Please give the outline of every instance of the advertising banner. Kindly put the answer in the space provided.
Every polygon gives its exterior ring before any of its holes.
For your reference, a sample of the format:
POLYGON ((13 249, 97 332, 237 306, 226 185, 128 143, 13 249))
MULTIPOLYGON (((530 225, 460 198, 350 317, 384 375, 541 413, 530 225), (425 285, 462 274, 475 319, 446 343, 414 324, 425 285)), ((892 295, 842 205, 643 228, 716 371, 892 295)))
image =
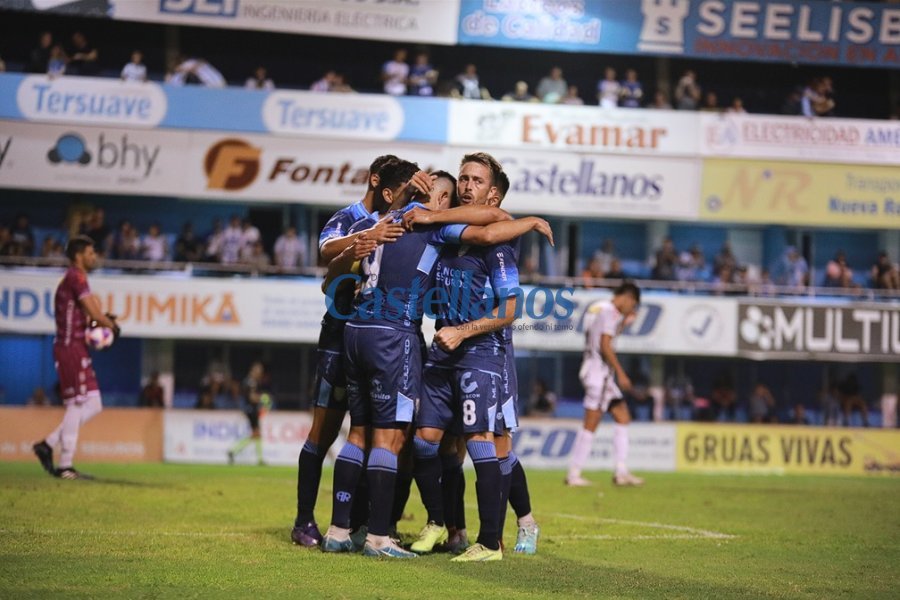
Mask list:
POLYGON ((695 220, 697 215, 701 163, 698 159, 616 156, 554 152, 520 152, 501 150, 494 153, 510 177, 511 188, 502 208, 517 213, 567 215, 582 217, 618 217, 695 220))
POLYGON ((843 475, 900 475, 900 432, 889 430, 776 426, 677 423, 676 470, 689 472, 808 474, 843 475))
POLYGON ((740 301, 738 311, 738 351, 741 355, 759 359, 794 359, 897 362, 900 355, 900 306, 889 304, 844 303, 837 305, 794 305, 790 304, 740 301))
POLYGON ((719 222, 782 224, 802 226, 828 226, 844 228, 867 228, 890 229, 900 227, 900 168, 872 166, 708 159, 704 161, 700 213, 702 219, 719 222))
MULTIPOLYGON (((127 409, 107 408, 80 429, 78 444, 78 462, 113 462, 122 463, 145 462, 159 462, 162 458, 163 411, 156 409, 127 409)), ((65 410, 61 407, 10 407, 0 407, 0 460, 36 462, 32 445, 49 434, 61 423, 65 410)))
POLYGON ((718 114, 701 113, 700 117, 702 129, 700 140, 702 155, 708 157, 728 157, 794 161, 849 163, 900 165, 900 125, 895 121, 802 118, 796 117, 724 113, 718 114))
POLYGON ((900 64, 900 9, 887 4, 869 3, 836 4, 817 0, 756 0, 737 2, 718 0, 638 0, 627 2, 592 0, 573 2, 516 2, 505 0, 462 0, 459 23, 459 44, 467 44, 614 54, 652 54, 728 60, 780 61, 798 63, 847 65, 884 68, 900 64))
MULTIPOLYGON (((163 461, 178 463, 228 464, 228 451, 237 443, 251 434, 248 419, 241 411, 231 411, 167 410, 164 419, 163 461)), ((296 466, 300 451, 308 436, 312 421, 310 413, 272 411, 264 416, 260 421, 263 461, 266 465, 296 466)), ((250 444, 235 459, 235 464, 256 464, 257 458, 254 444, 250 444)), ((332 460, 343 444, 345 434, 340 434, 338 440, 332 447, 334 456, 329 455, 328 459, 332 460)))
MULTIPOLYGON (((567 469, 571 460, 571 454, 577 433, 583 427, 579 421, 560 419, 524 419, 513 439, 513 449, 526 467, 537 469, 567 469)), ((675 470, 675 424, 644 424, 634 423, 629 426, 629 467, 638 471, 648 471, 667 472, 675 470)), ((602 426, 597 429, 585 468, 586 471, 612 471, 615 465, 613 458, 613 428, 602 426)))
POLYGON ((601 109, 597 107, 548 105, 533 103, 452 102, 449 106, 448 142, 453 145, 521 149, 560 150, 583 152, 646 155, 697 156, 699 152, 699 114, 682 111, 666 111, 626 109, 601 109))

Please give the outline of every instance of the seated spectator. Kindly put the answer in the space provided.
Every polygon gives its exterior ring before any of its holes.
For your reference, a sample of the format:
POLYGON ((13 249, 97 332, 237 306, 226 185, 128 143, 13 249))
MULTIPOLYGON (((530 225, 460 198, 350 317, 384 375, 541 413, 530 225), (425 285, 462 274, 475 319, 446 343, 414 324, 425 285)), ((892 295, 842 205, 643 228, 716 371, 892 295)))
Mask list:
POLYGON ((249 219, 246 218, 241 221, 241 253, 247 253, 251 252, 255 243, 261 240, 261 234, 258 228, 251 223, 249 219))
POLYGON ((242 253, 242 261, 243 263, 255 268, 263 269, 271 265, 271 258, 265 251, 261 241, 257 241, 252 244, 249 250, 242 253))
POLYGON ((95 208, 91 213, 84 225, 83 233, 93 240, 95 250, 101 257, 106 255, 109 251, 109 247, 111 242, 111 233, 110 229, 105 223, 105 211, 101 208, 95 208))
POLYGON ((205 248, 204 257, 207 262, 221 262, 221 253, 224 240, 224 229, 220 219, 215 219, 213 223, 213 227, 211 232, 207 239, 205 248))
POLYGON ((667 417, 671 420, 677 420, 683 407, 693 407, 695 403, 694 389, 690 378, 686 375, 671 375, 665 380, 664 402, 666 409, 667 417))
POLYGON ((844 252, 841 250, 836 253, 834 258, 827 263, 825 271, 824 287, 850 288, 855 287, 853 283, 853 272, 846 262, 846 257, 844 252))
POLYGON ((861 394, 861 389, 856 373, 850 373, 843 381, 838 384, 837 389, 840 401, 844 419, 844 426, 850 426, 853 411, 857 410, 861 413, 863 427, 869 427, 868 411, 868 407, 861 394))
POLYGON ((133 50, 131 57, 131 61, 124 66, 121 73, 121 80, 131 82, 143 82, 147 81, 147 71, 146 67, 143 63, 143 53, 139 50, 133 50))
POLYGON ((48 72, 48 67, 51 56, 51 52, 54 45, 52 34, 48 31, 44 31, 39 34, 38 45, 30 52, 27 70, 30 73, 44 74, 48 72))
POLYGON ((805 116, 811 117, 818 116, 826 116, 833 111, 835 107, 835 103, 833 99, 829 98, 827 94, 829 85, 823 78, 813 78, 803 91, 801 102, 801 113, 805 116))
POLYGON ((604 278, 604 273, 601 267, 601 261, 597 258, 592 258, 582 273, 583 285, 586 288, 592 288, 594 284, 594 280, 604 278))
POLYGON ((187 221, 184 225, 180 234, 175 243, 174 260, 178 262, 199 262, 203 257, 203 245, 201 241, 196 238, 191 223, 187 221))
POLYGON ((219 260, 222 264, 228 265, 238 263, 241 255, 241 251, 244 246, 244 237, 240 219, 236 216, 232 216, 229 224, 222 233, 221 244, 218 254, 219 260))
POLYGON ((553 416, 557 405, 558 399, 557 394, 550 390, 545 382, 541 379, 536 379, 530 401, 530 407, 529 414, 536 416, 553 416))
POLYGON ((61 243, 52 236, 49 235, 44 238, 40 252, 40 256, 43 258, 60 258, 64 256, 63 249, 61 243))
POLYGON ((62 76, 66 73, 67 67, 68 59, 62 46, 56 43, 51 49, 48 62, 45 68, 47 75, 51 78, 62 76))
POLYGON ((627 276, 622 269, 621 263, 618 258, 613 258, 610 263, 610 267, 605 273, 605 277, 608 279, 626 279, 627 276))
POLYGON ((744 107, 742 98, 736 96, 732 101, 731 105, 726 109, 726 113, 737 114, 746 114, 746 111, 744 107))
POLYGON ((827 426, 837 426, 839 420, 840 404, 838 387, 836 383, 830 382, 819 394, 819 402, 823 417, 823 424, 827 426))
POLYGON ((262 66, 258 66, 254 72, 253 76, 248 78, 245 82, 245 89, 260 90, 270 91, 276 89, 273 80, 267 76, 267 69, 262 66))
POLYGON ((768 387, 763 382, 757 382, 755 387, 749 398, 749 415, 751 423, 771 423, 777 421, 775 409, 775 399, 768 387))
POLYGON ((877 289, 896 290, 900 290, 900 273, 888 256, 887 252, 881 251, 871 269, 871 277, 873 286, 877 289))
POLYGON ((39 386, 34 389, 34 390, 31 396, 26 401, 27 406, 50 406, 50 401, 43 387, 39 386))
POLYGON ((678 256, 671 238, 666 238, 663 243, 662 247, 656 252, 655 263, 652 273, 653 279, 672 281, 676 280, 676 269, 678 262, 678 256))
POLYGON ((182 57, 167 76, 166 83, 175 86, 182 86, 187 84, 196 82, 206 87, 215 88, 222 88, 226 87, 227 83, 221 72, 204 59, 200 58, 188 58, 182 57))
POLYGON ((718 102, 718 97, 716 93, 712 91, 708 91, 705 95, 700 110, 706 112, 722 112, 722 109, 718 102))
POLYGON ((476 65, 471 63, 466 65, 464 71, 456 76, 455 81, 460 96, 465 99, 491 99, 490 95, 487 89, 480 86, 476 65))
POLYGON ((161 232, 160 225, 155 223, 150 226, 148 233, 141 241, 141 257, 145 260, 156 262, 164 261, 168 256, 168 242, 165 236, 161 232))
POLYGON ((0 256, 17 256, 19 247, 12 242, 10 229, 7 225, 0 224, 0 256))
POLYGON ((322 78, 313 83, 310 88, 310 91, 319 92, 330 92, 335 81, 336 73, 334 70, 329 70, 324 74, 322 78))
POLYGON ((654 96, 654 100, 649 106, 649 108, 657 109, 662 110, 672 110, 672 106, 668 99, 668 97, 666 93, 662 91, 657 91, 654 96))
POLYGON ((617 107, 622 87, 620 83, 616 80, 616 71, 611 67, 606 67, 604 79, 598 82, 597 87, 597 96, 599 106, 605 108, 613 108, 617 107))
POLYGON ((612 261, 617 257, 613 240, 609 239, 605 239, 602 243, 600 248, 594 253, 594 258, 599 259, 600 263, 600 267, 603 272, 609 271, 611 266, 612 261))
POLYGON ((395 51, 393 59, 385 63, 382 68, 381 78, 384 84, 384 93, 395 96, 401 96, 407 94, 407 81, 410 69, 406 62, 407 58, 407 50, 400 48, 395 51))
POLYGON ((162 387, 159 383, 159 372, 153 372, 147 384, 142 388, 139 399, 139 406, 153 408, 165 408, 164 397, 164 391, 162 387))
POLYGON ((554 66, 548 75, 541 79, 536 90, 536 95, 542 102, 552 104, 558 103, 562 98, 566 96, 568 85, 563 76, 562 68, 554 66))
POLYGON ((808 280, 809 272, 808 265, 805 259, 797 250, 793 245, 786 248, 782 257, 776 264, 773 270, 774 280, 777 285, 792 287, 797 289, 801 289, 808 285, 808 280))
POLYGON ((677 84, 674 96, 679 110, 697 110, 701 97, 701 89, 696 80, 696 75, 694 71, 689 69, 684 74, 677 84))
POLYGON ((781 114, 786 115, 801 115, 803 110, 802 105, 803 93, 803 89, 795 88, 786 96, 781 108, 781 114))
POLYGON ((738 264, 731 247, 730 242, 726 241, 723 244, 719 252, 714 259, 714 274, 717 275, 722 268, 726 266, 730 267, 733 270, 737 268, 738 264))
POLYGON ((214 395, 208 386, 204 386, 199 392, 194 408, 196 410, 210 410, 215 409, 214 395))
POLYGON ((515 90, 508 92, 500 99, 504 101, 529 102, 538 102, 537 98, 529 93, 528 88, 528 84, 524 81, 518 81, 515 85, 515 90))
POLYGON ((335 75, 333 83, 330 91, 334 93, 355 93, 355 90, 351 86, 345 79, 344 75, 340 73, 335 75))
POLYGON ((641 83, 637 78, 637 72, 633 69, 626 69, 626 79, 621 83, 620 98, 620 106, 627 108, 640 108, 643 97, 643 92, 641 83))
POLYGON ((806 414, 806 407, 801 403, 799 403, 794 406, 792 413, 792 419, 791 423, 795 425, 810 425, 812 424, 806 414))
POLYGON ((727 373, 723 373, 715 380, 710 398, 717 420, 734 421, 735 417, 736 401, 736 395, 731 377, 727 373))
POLYGON ((567 89, 566 95, 559 101, 560 104, 569 105, 583 105, 584 103, 583 99, 580 96, 578 87, 574 85, 569 85, 567 89))
POLYGON ((437 81, 439 73, 431 64, 429 60, 429 54, 425 52, 419 52, 416 56, 413 64, 409 72, 409 95, 428 97, 434 96, 435 92, 434 87, 437 81))
POLYGON ((5 72, 6 72, 7 69, 5 61, 0 56, 0 73, 5 72))
POLYGON ((135 260, 140 257, 141 247, 139 236, 137 231, 128 220, 121 222, 118 231, 113 239, 112 255, 114 259, 123 260, 135 260))
POLYGON ((275 264, 281 268, 290 269, 296 268, 306 262, 306 247, 302 240, 298 237, 296 227, 290 225, 281 236, 276 240, 274 248, 275 260, 275 264))
POLYGON ((17 248, 16 255, 21 256, 33 256, 35 247, 35 243, 34 234, 29 221, 29 217, 25 213, 20 213, 15 220, 15 224, 10 231, 10 240, 17 248))
POLYGON ((72 75, 89 76, 96 76, 99 71, 98 56, 98 51, 88 40, 82 32, 77 31, 72 35, 70 51, 68 52, 69 60, 67 67, 67 72, 72 75))
POLYGON ((679 257, 679 267, 677 271, 677 276, 679 281, 685 281, 689 282, 700 281, 706 266, 705 259, 701 248, 695 243, 690 250, 681 253, 679 257))

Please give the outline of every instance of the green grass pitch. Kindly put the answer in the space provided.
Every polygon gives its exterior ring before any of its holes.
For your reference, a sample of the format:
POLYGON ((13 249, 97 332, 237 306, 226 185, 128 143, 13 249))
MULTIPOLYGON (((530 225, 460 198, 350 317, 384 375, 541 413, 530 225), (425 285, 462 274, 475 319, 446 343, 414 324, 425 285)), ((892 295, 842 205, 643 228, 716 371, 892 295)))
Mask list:
MULTIPOLYGON (((347 555, 329 555, 291 545, 288 538, 295 507, 295 470, 286 468, 90 465, 96 481, 59 481, 50 477, 34 464, 0 463, 0 598, 139 598, 455 598, 720 598, 724 597, 827 598, 896 598, 900 587, 900 479, 878 478, 728 476, 649 474, 643 489, 613 489, 607 473, 595 474, 595 487, 575 489, 562 486, 562 472, 529 472, 535 514, 543 530, 537 557, 507 554, 501 563, 451 564, 447 555, 433 555, 409 561, 390 561, 347 555)), ((400 532, 413 535, 423 523, 424 512, 414 488, 400 532)), ((331 471, 325 470, 317 514, 320 523, 328 523, 331 471)), ((467 516, 472 534, 478 529, 470 472, 467 516)), ((514 516, 506 531, 506 547, 514 545, 514 516)))

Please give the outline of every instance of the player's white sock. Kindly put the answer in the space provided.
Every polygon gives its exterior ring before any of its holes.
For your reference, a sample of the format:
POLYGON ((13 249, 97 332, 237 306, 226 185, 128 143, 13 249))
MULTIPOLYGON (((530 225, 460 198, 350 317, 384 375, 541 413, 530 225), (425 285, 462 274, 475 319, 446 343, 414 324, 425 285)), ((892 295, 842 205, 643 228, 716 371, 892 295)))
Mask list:
POLYGON ((615 465, 615 475, 623 475, 629 473, 626 464, 628 455, 629 441, 628 427, 626 425, 614 424, 613 445, 615 465))
POLYGON ((326 533, 326 537, 331 537, 339 541, 349 539, 351 530, 349 529, 338 527, 334 525, 330 525, 326 533))
POLYGON ((61 445, 61 451, 59 467, 63 469, 72 467, 75 452, 79 435, 79 431, 82 420, 82 415, 83 405, 77 404, 71 402, 66 409, 61 427, 60 439, 61 445))
POLYGON ((373 547, 373 548, 380 549, 391 544, 391 540, 389 536, 385 535, 381 536, 369 533, 366 537, 366 543, 373 547))
POLYGON ((529 527, 535 525, 535 521, 533 517, 532 513, 528 513, 528 514, 518 519, 517 524, 521 527, 529 527))
POLYGON ((577 435, 572 453, 572 460, 568 475, 569 479, 574 479, 580 477, 583 468, 591 449, 594 433, 586 429, 581 429, 577 435))

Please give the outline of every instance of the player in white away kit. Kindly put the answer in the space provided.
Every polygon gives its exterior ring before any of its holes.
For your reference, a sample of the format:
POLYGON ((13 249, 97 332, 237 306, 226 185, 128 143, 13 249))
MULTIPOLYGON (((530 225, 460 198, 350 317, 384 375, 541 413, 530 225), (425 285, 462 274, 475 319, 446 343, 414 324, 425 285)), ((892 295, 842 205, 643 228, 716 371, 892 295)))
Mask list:
POLYGON ((643 480, 631 474, 626 467, 629 441, 627 425, 632 421, 627 405, 621 392, 631 390, 632 383, 620 365, 612 346, 613 339, 622 331, 628 318, 634 314, 640 301, 640 289, 632 282, 624 282, 614 290, 613 298, 608 302, 601 303, 586 332, 586 344, 583 361, 579 375, 585 390, 584 404, 585 412, 583 428, 577 435, 569 471, 565 481, 568 486, 588 486, 590 482, 581 477, 583 467, 590 453, 594 434, 605 412, 610 412, 615 421, 613 441, 615 466, 613 484, 623 486, 634 486, 643 484, 643 480))

